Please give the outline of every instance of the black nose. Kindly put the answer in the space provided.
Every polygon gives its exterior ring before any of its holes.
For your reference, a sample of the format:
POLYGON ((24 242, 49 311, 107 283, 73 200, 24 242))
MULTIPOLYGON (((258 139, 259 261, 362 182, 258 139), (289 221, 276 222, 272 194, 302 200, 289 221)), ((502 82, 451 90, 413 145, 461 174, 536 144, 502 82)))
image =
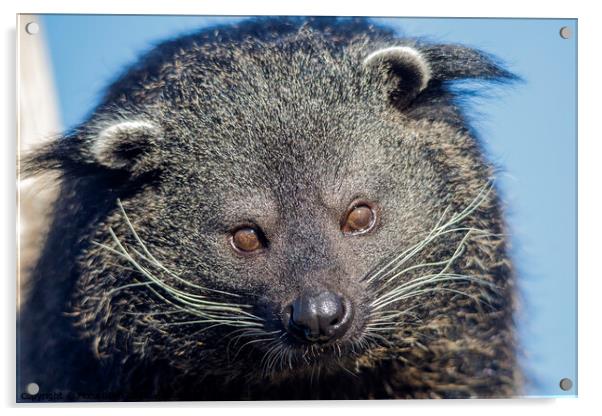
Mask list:
POLYGON ((316 293, 304 293, 293 302, 286 310, 285 325, 288 332, 303 341, 313 343, 324 343, 339 338, 344 335, 348 328, 352 317, 352 308, 350 302, 338 295, 329 291, 323 291, 316 293))

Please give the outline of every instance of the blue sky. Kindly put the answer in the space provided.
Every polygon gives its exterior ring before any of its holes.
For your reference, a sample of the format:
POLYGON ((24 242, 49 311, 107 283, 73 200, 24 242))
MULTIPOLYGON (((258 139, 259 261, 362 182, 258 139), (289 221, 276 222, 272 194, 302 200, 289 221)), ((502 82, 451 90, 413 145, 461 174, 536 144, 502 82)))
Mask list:
MULTIPOLYGON (((568 377, 575 381, 577 368, 576 278, 576 20, 542 19, 477 19, 379 18, 374 20, 391 26, 407 36, 424 38, 439 42, 456 42, 479 48, 498 56, 525 81, 510 87, 486 87, 485 95, 469 102, 477 130, 492 161, 503 168, 498 180, 506 202, 515 262, 522 295, 520 311, 517 317, 523 354, 523 364, 530 382, 526 393, 535 396, 575 395, 577 386, 565 393, 557 387, 561 378, 568 377), (562 26, 570 26, 573 36, 567 40, 560 38, 559 31, 562 26)), ((65 128, 75 127, 93 109, 103 88, 127 65, 162 39, 218 23, 236 21, 240 18, 180 16, 133 16, 45 15, 42 19, 42 29, 47 38, 59 98, 62 121, 65 128)))

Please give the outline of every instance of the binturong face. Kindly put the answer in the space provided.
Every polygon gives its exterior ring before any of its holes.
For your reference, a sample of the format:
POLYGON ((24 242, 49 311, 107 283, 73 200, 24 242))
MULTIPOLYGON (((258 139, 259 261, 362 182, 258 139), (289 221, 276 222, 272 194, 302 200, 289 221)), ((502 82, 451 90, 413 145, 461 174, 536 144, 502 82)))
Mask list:
MULTIPOLYGON (((161 70, 171 75, 145 89, 132 81, 141 77, 135 70, 114 84, 105 102, 80 130, 70 157, 71 180, 103 175, 111 185, 97 191, 110 203, 106 212, 99 213, 85 240, 89 242, 78 258, 79 277, 71 311, 99 358, 156 363, 198 380, 216 376, 253 382, 310 378, 315 371, 356 373, 376 368, 380 363, 393 360, 409 367, 440 358, 435 351, 445 351, 452 367, 461 341, 490 347, 490 360, 511 360, 511 352, 496 347, 495 328, 505 328, 510 320, 509 266, 504 259, 503 225, 492 183, 492 172, 457 110, 444 82, 464 77, 489 78, 508 76, 487 58, 468 48, 387 43, 360 37, 346 47, 333 47, 323 35, 308 29, 275 43, 246 41, 225 50, 193 46, 163 58, 161 70), (471 63, 462 69, 457 62, 471 63)), ((464 349, 466 366, 477 365, 482 356, 464 349)))

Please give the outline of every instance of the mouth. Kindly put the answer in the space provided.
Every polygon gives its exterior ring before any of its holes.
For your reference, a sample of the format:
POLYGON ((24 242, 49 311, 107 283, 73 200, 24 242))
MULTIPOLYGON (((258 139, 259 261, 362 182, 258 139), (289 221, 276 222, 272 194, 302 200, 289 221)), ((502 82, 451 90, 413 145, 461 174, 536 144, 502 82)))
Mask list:
POLYGON ((248 333, 243 337, 233 341, 229 346, 229 356, 231 361, 246 361, 253 364, 255 374, 260 373, 262 377, 271 378, 286 378, 292 375, 296 377, 311 376, 317 371, 324 373, 335 371, 345 371, 352 374, 356 366, 357 361, 367 354, 373 346, 366 337, 348 334, 345 338, 322 343, 314 342, 305 342, 286 331, 280 329, 269 332, 265 331, 257 332, 253 334, 248 333))
POLYGON ((263 373, 267 376, 274 376, 287 374, 289 371, 293 371, 297 375, 302 375, 305 373, 313 372, 317 369, 327 372, 333 370, 343 369, 350 371, 354 366, 355 361, 364 353, 364 349, 358 345, 348 342, 340 342, 321 344, 289 344, 285 342, 281 342, 278 346, 265 350, 262 355, 260 362, 263 373))

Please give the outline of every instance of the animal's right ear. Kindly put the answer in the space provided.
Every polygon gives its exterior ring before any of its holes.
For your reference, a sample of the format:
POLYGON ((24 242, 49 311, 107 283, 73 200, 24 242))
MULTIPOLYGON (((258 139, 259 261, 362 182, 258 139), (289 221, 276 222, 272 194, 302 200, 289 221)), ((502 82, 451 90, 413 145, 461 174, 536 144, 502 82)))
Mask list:
POLYGON ((363 62, 364 69, 366 70, 379 81, 377 88, 383 89, 384 98, 389 100, 397 109, 402 109, 408 106, 411 102, 420 92, 426 88, 431 77, 431 70, 427 61, 417 49, 409 46, 394 46, 375 51, 366 57, 363 62))
POLYGON ((135 171, 144 160, 144 156, 149 154, 162 136, 162 131, 155 123, 145 120, 121 120, 104 125, 96 134, 89 138, 89 151, 93 159, 99 164, 109 169, 135 171))
POLYGON ((128 120, 120 119, 93 123, 71 135, 57 139, 36 150, 24 158, 23 169, 24 174, 29 175, 46 170, 57 170, 66 175, 72 174, 79 175, 92 175, 104 172, 122 173, 129 176, 135 176, 154 169, 156 160, 153 156, 162 137, 162 130, 156 123, 143 119, 136 119, 128 120))

